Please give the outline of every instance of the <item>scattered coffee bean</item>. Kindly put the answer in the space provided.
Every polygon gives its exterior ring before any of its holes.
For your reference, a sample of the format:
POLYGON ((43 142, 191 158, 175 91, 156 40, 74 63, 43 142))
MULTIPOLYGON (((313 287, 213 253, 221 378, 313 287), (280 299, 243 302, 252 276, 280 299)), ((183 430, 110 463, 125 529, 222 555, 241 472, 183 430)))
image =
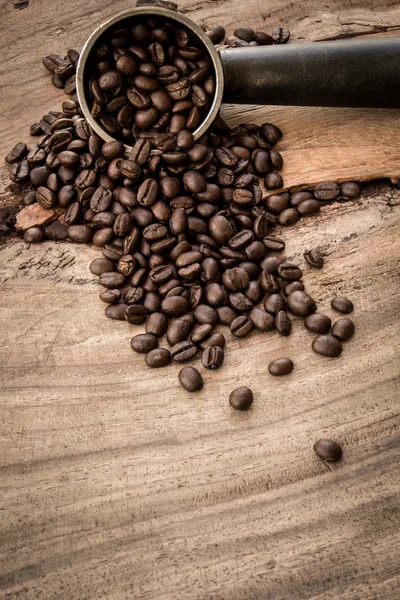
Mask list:
POLYGON ((287 304, 290 311, 297 316, 304 318, 308 316, 316 310, 316 304, 312 297, 303 291, 298 290, 292 292, 287 298, 287 304))
POLYGON ((340 355, 342 351, 342 345, 340 341, 334 337, 330 335, 319 335, 312 341, 312 348, 315 352, 324 356, 331 357, 336 357, 340 355))
POLYGON ((331 333, 333 336, 341 341, 346 341, 350 339, 354 335, 355 327, 353 321, 347 318, 341 318, 334 323, 331 333))
POLYGON ((322 268, 324 264, 324 258, 322 254, 319 250, 315 249, 316 250, 309 250, 305 252, 304 253, 304 257, 307 263, 313 268, 318 269, 322 269, 322 268))
POLYGON ((251 389, 247 387, 240 387, 233 390, 230 394, 229 399, 229 403, 234 409, 242 411, 248 410, 253 402, 254 398, 253 393, 251 389))
POLYGON ((44 234, 43 230, 37 227, 32 227, 28 229, 27 229, 24 234, 24 241, 28 242, 29 243, 38 243, 44 240, 44 234))
POLYGON ((201 358, 203 366, 208 369, 213 370, 217 369, 222 365, 224 358, 224 351, 221 347, 217 346, 209 346, 204 349, 201 358))
POLYGON ((318 457, 324 461, 331 462, 335 462, 339 461, 342 457, 343 452, 341 446, 336 442, 331 440, 325 439, 320 439, 315 443, 313 447, 314 451, 318 457))
POLYGON ((141 334, 134 336, 131 340, 131 346, 134 351, 138 353, 142 353, 146 354, 158 347, 158 342, 157 338, 153 335, 145 333, 147 334, 141 334))
POLYGON ((331 302, 331 306, 337 311, 341 313, 347 314, 353 311, 354 307, 353 303, 348 299, 344 297, 335 297, 331 302))
POLYGON ((148 366, 152 368, 160 368, 165 366, 169 364, 171 360, 170 352, 164 348, 155 348, 149 352, 146 356, 145 360, 148 366))
POLYGON ((269 363, 268 368, 271 375, 278 376, 286 375, 291 373, 294 367, 294 364, 292 360, 288 358, 279 358, 281 359, 276 359, 269 363))
POLYGON ((328 316, 323 314, 316 313, 310 315, 305 318, 304 323, 305 326, 309 331, 320 334, 325 334, 329 332, 331 328, 331 320, 328 316))
POLYGON ((181 369, 178 375, 179 381, 182 386, 185 390, 190 392, 194 392, 198 391, 202 389, 204 384, 203 379, 201 375, 198 370, 193 367, 187 366, 181 369))

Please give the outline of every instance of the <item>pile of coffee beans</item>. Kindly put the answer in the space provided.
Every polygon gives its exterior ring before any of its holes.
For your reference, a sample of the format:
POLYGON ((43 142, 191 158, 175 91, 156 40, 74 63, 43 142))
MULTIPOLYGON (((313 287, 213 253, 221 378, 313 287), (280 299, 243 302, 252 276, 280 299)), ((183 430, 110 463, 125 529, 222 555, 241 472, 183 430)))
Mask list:
MULTIPOLYGON (((265 333, 275 331, 283 337, 291 334, 293 316, 304 320, 305 327, 316 335, 311 346, 316 353, 332 358, 341 355, 343 343, 354 335, 354 322, 344 317, 332 324, 330 317, 316 312, 317 303, 305 290, 302 267, 283 257, 286 242, 274 232, 275 226, 291 226, 301 218, 316 214, 325 202, 357 197, 361 192, 358 183, 323 182, 306 191, 270 193, 283 187, 281 154, 274 148, 283 135, 276 125, 244 123, 232 129, 218 116, 209 131, 196 141, 192 133, 203 120, 213 96, 214 78, 208 59, 189 34, 171 24, 151 20, 113 31, 97 45, 90 83, 93 115, 116 140, 104 143, 84 120, 75 91, 76 50, 69 50, 64 58, 53 53, 42 61, 52 75, 52 83, 69 94, 60 111, 51 111, 30 127, 31 136, 45 135, 36 145, 17 144, 6 157, 12 181, 24 192, 23 205, 37 205, 55 216, 52 222, 42 227, 35 225, 25 231, 24 240, 35 244, 45 238, 95 244, 103 254, 89 265, 92 273, 98 276, 106 317, 145 327, 145 332, 132 337, 131 346, 151 368, 161 368, 173 362, 183 364, 199 356, 204 369, 215 370, 223 365, 227 341, 219 326, 227 326, 234 337, 243 338, 254 330, 265 333), (131 143, 132 149, 127 155, 123 143, 131 143)), ((272 36, 241 27, 226 44, 236 46, 287 42, 290 35, 285 29, 278 29, 272 36)), ((203 389, 203 375, 193 366, 183 366, 177 379, 188 393, 203 389)), ((253 392, 245 386, 231 392, 228 403, 238 411, 248 410, 253 402, 253 392)), ((322 460, 339 460, 342 448, 330 440, 321 440, 313 447, 322 460)), ((272 376, 290 375, 295 365, 290 358, 276 358, 267 367, 272 376)), ((304 250, 305 268, 321 269, 324 265, 324 255, 318 248, 304 250)), ((9 233, 15 222, 17 208, 0 208, 0 234, 9 233)), ((354 309, 350 300, 340 297, 332 299, 332 308, 347 315, 354 309)), ((215 44, 224 40, 225 31, 218 25, 207 33, 215 44)))
POLYGON ((176 22, 152 18, 144 20, 133 20, 106 32, 94 47, 87 67, 88 91, 91 103, 91 113, 105 131, 115 138, 132 144, 140 131, 150 130, 161 133, 177 134, 182 130, 195 131, 205 119, 215 95, 215 79, 214 72, 207 50, 187 29, 178 27, 176 22))

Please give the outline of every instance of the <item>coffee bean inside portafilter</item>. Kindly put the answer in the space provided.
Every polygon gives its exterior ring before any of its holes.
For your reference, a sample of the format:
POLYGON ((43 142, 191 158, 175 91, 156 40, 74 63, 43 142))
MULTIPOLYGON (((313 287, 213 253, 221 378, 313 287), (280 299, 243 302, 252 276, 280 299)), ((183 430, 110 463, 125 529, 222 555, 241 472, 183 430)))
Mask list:
POLYGON ((200 39, 179 23, 156 17, 144 19, 129 19, 125 20, 103 34, 92 50, 86 67, 87 91, 92 116, 109 135, 131 145, 145 131, 162 134, 155 143, 153 135, 150 139, 154 147, 167 152, 175 149, 174 136, 181 130, 195 131, 204 120, 212 104, 215 92, 215 73, 208 52, 200 39))

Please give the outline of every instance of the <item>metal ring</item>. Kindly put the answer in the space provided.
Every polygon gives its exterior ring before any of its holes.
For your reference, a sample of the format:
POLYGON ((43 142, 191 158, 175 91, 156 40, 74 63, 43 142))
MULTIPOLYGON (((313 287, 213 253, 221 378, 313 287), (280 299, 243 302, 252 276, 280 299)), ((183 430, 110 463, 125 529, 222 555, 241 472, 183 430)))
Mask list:
MULTIPOLYGON (((194 34, 204 45, 211 59, 215 72, 215 93, 211 107, 204 121, 193 133, 195 140, 201 137, 208 129, 217 115, 222 102, 224 83, 224 76, 221 59, 211 40, 199 26, 182 14, 168 8, 153 6, 147 8, 142 6, 139 8, 135 8, 119 13, 98 27, 91 35, 85 43, 78 62, 76 83, 78 100, 85 118, 93 130, 105 141, 115 141, 115 138, 108 134, 92 116, 87 102, 85 84, 85 68, 92 49, 97 41, 109 28, 122 21, 129 18, 143 16, 147 17, 156 15, 182 24, 194 34)), ((125 144, 125 147, 128 153, 132 147, 125 144)))

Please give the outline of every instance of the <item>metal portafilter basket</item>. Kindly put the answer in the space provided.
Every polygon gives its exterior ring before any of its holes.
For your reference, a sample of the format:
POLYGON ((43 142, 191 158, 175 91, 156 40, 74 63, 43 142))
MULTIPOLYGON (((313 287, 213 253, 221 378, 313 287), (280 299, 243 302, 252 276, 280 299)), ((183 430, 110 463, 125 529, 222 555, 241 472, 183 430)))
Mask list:
POLYGON ((118 14, 97 28, 87 41, 80 56, 77 72, 77 94, 84 116, 94 131, 105 141, 114 140, 92 116, 88 100, 88 82, 87 71, 92 51, 98 40, 109 29, 126 20, 156 17, 176 22, 196 37, 206 50, 213 66, 216 83, 214 98, 204 122, 193 132, 195 140, 206 132, 217 115, 222 103, 241 104, 375 108, 400 108, 400 37, 347 41, 308 43, 300 44, 217 49, 202 29, 190 19, 178 11, 176 3, 159 0, 138 0, 136 7, 118 14))

